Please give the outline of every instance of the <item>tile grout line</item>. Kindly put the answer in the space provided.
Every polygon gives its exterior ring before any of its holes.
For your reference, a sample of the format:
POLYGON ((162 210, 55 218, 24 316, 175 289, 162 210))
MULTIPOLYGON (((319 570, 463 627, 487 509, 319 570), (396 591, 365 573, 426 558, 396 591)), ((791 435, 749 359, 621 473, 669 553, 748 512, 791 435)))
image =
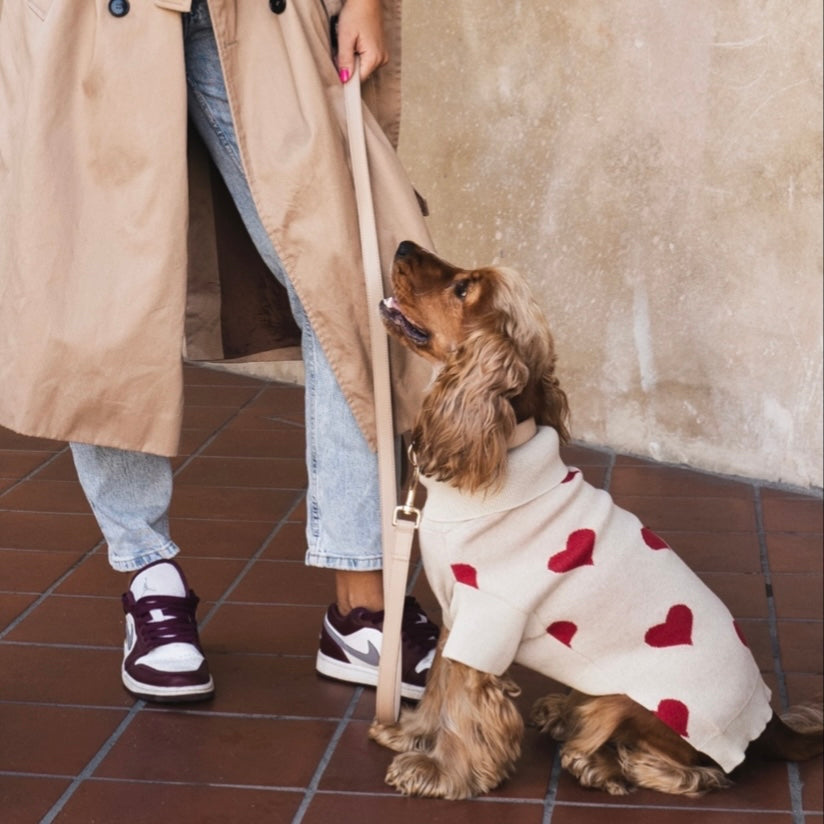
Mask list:
MULTIPOLYGON (((263 385, 258 389, 256 393, 240 406, 236 409, 234 413, 225 420, 194 450, 189 454, 173 472, 173 476, 177 476, 184 469, 189 466, 194 459, 201 456, 204 450, 223 432, 226 427, 237 419, 239 415, 262 396, 268 387, 267 385, 263 385)), ((227 457, 225 456, 215 456, 218 457, 227 457)))
POLYGON ((615 452, 609 449, 608 454, 608 459, 605 471, 602 488, 609 492, 616 463, 617 457, 615 452))
POLYGON ((343 716, 340 720, 314 772, 304 792, 304 797, 290 824, 300 824, 317 793, 320 781, 333 756, 342 737, 351 720, 359 700, 364 691, 364 686, 356 689, 343 716))
POLYGON ((104 540, 100 539, 91 548, 84 553, 56 580, 27 607, 8 624, 4 629, 0 630, 0 641, 3 641, 8 633, 14 629, 23 621, 49 597, 54 594, 54 592, 69 576, 104 544, 104 540))
POLYGON ((0 499, 27 481, 32 479, 43 469, 47 467, 57 460, 60 456, 69 450, 69 446, 66 445, 53 453, 50 458, 39 464, 33 469, 12 483, 12 485, 5 489, 0 494, 0 499))
MULTIPOLYGON (((349 790, 341 789, 329 790, 319 789, 316 794, 322 797, 335 797, 393 799, 421 800, 428 803, 432 800, 425 797, 405 796, 384 790, 349 790)), ((479 806, 490 805, 508 805, 512 807, 538 807, 543 803, 540 799, 525 797, 487 796, 478 796, 463 800, 463 802, 479 806)), ((453 801, 446 802, 451 805, 453 801)))
MULTIPOLYGON (((782 665, 777 613, 767 546, 761 489, 758 485, 753 484, 753 498, 755 513, 757 535, 762 573, 765 581, 765 591, 768 614, 768 622, 774 670, 777 679, 780 705, 784 708, 789 707, 789 697, 785 671, 782 665)), ((798 767, 795 763, 787 762, 786 766, 793 821, 793 824, 804 824, 802 784, 798 767)))
POLYGON ((242 569, 235 578, 224 590, 221 596, 215 600, 203 620, 199 622, 199 627, 204 627, 211 621, 218 609, 228 601, 231 594, 243 580, 251 569, 268 547, 273 538, 279 533, 297 507, 301 504, 305 497, 305 491, 298 495, 282 518, 277 522, 261 542, 259 547, 247 561, 242 569))
POLYGON ((565 808, 570 809, 599 810, 607 812, 638 810, 643 811, 653 810, 670 813, 689 812, 698 814, 709 813, 717 813, 724 816, 723 821, 728 823, 730 814, 746 818, 749 823, 749 816, 769 816, 773 821, 778 814, 782 816, 790 811, 783 808, 772 809, 766 808, 712 806, 708 805, 697 805, 681 806, 674 803, 670 805, 663 803, 656 804, 648 803, 622 803, 574 801, 567 801, 560 804, 565 808))
MULTIPOLYGON (((23 621, 51 595, 76 569, 81 564, 92 554, 105 543, 105 539, 101 538, 87 551, 61 576, 54 582, 0 632, 0 640, 4 639, 6 635, 23 621)), ((177 474, 196 455, 217 436, 225 422, 221 427, 214 431, 199 448, 195 450, 173 474, 177 474)), ((11 488, 28 479, 45 465, 40 464, 37 469, 29 473, 11 488)), ((57 453, 45 464, 50 463, 66 451, 70 451, 70 447, 67 445, 57 453)), ((264 389, 260 389, 246 404, 258 399, 264 389)), ((227 420, 232 420, 237 416, 237 412, 227 420)), ((4 494, 9 491, 5 489, 4 494)))
POLYGON ((559 744, 555 749, 548 787, 543 804, 543 815, 541 824, 550 824, 556 807, 557 795, 561 777, 562 770, 560 758, 560 753, 561 745, 559 744))
POLYGON ((761 572, 764 578, 767 609, 767 619, 770 632, 771 649, 774 671, 778 684, 779 698, 782 707, 786 709, 789 705, 789 701, 785 675, 781 660, 778 626, 778 622, 766 541, 766 531, 764 526, 763 509, 760 490, 757 486, 753 486, 753 499, 756 522, 756 533, 759 549, 761 572))
POLYGON ((84 781, 89 778, 102 761, 109 753, 145 704, 143 700, 138 700, 129 710, 126 716, 86 765, 72 780, 70 784, 53 805, 45 816, 41 819, 40 824, 51 824, 84 781))
POLYGON ((688 472, 708 478, 714 478, 724 483, 742 485, 772 491, 781 492, 821 501, 824 496, 824 487, 805 486, 777 481, 772 481, 755 477, 721 472, 693 466, 689 464, 655 459, 648 455, 643 455, 627 451, 616 451, 613 447, 589 443, 578 439, 571 439, 569 445, 615 458, 619 455, 640 462, 638 468, 654 468, 688 472))
MULTIPOLYGON (((208 710, 191 708, 184 709, 182 704, 177 705, 169 704, 161 705, 144 701, 144 710, 148 713, 163 713, 170 714, 174 712, 191 717, 278 721, 319 721, 336 722, 340 720, 338 714, 322 715, 313 714, 303 715, 299 714, 208 710)), ((29 701, 18 699, 0 701, 1 705, 12 706, 85 710, 115 712, 129 712, 133 707, 100 704, 80 704, 72 703, 58 704, 46 701, 29 701)), ((5 771, 0 768, 0 773, 19 774, 17 770, 5 771)))

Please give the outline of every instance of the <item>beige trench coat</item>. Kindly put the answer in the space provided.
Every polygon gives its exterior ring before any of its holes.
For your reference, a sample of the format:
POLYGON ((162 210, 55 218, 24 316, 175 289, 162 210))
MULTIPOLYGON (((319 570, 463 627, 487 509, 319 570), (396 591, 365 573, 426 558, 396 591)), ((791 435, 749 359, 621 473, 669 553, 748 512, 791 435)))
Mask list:
MULTIPOLYGON (((114 18, 104 0, 0 0, 0 424, 22 433, 171 455, 177 451, 182 411, 181 348, 190 359, 296 357, 299 339, 282 290, 263 268, 202 148, 188 133, 180 14, 191 0, 132 0, 128 15, 114 18)), ((354 195, 347 162, 341 86, 330 54, 328 16, 337 10, 321 0, 287 0, 284 13, 274 14, 266 0, 209 0, 245 170, 263 222, 302 301, 362 430, 375 446, 367 317, 363 282, 354 195)), ((367 141, 384 271, 398 242, 407 237, 431 246, 416 197, 393 151, 399 98, 399 68, 390 64, 363 90, 387 132, 367 110, 367 141)), ((394 350, 397 429, 408 427, 429 369, 422 362, 394 350)), ((399 0, 384 0, 390 42, 396 55, 399 48, 399 0)))

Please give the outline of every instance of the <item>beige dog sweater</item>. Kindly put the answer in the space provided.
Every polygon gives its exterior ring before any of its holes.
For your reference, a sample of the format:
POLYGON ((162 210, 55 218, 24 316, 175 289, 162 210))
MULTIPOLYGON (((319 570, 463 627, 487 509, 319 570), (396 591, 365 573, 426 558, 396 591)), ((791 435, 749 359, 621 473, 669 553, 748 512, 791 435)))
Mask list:
POLYGON ((493 494, 464 494, 447 484, 422 477, 428 493, 420 529, 420 542, 427 578, 442 607, 444 625, 451 630, 443 655, 485 672, 501 675, 514 660, 575 689, 591 695, 625 694, 648 709, 728 772, 743 760, 746 746, 762 732, 771 716, 770 695, 741 631, 725 606, 664 542, 633 515, 615 505, 609 494, 586 483, 580 471, 562 464, 556 430, 527 422, 518 427, 530 439, 509 451, 505 486, 493 494))

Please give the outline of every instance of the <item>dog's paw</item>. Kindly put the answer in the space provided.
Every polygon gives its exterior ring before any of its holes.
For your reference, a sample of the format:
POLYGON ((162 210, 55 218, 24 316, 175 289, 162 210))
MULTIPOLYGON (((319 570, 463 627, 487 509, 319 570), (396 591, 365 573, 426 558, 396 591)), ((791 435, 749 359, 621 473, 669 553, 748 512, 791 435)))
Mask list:
POLYGON ((462 785, 456 781, 442 765, 429 755, 418 752, 406 752, 395 757, 390 765, 385 778, 386 783, 405 795, 456 800, 470 798, 474 794, 471 787, 462 785))
POLYGON ((402 753, 406 749, 402 744, 406 738, 399 723, 388 724, 377 721, 372 722, 369 728, 368 733, 369 738, 386 747, 402 753))
POLYGON ((724 789, 732 786, 732 782, 720 767, 694 766, 678 763, 650 746, 632 749, 619 744, 617 750, 623 774, 632 785, 665 793, 697 798, 712 790, 724 789))
POLYGON ((604 790, 610 795, 621 796, 629 794, 635 790, 635 785, 628 781, 617 766, 615 759, 599 757, 599 753, 587 754, 564 750, 561 755, 561 766, 572 774, 584 788, 604 790))
POLYGON ((396 752, 425 751, 431 748, 431 740, 424 736, 411 734, 405 727, 403 723, 385 724, 375 720, 370 726, 368 734, 371 739, 384 746, 396 752))
POLYGON ((599 787, 608 793, 608 794, 616 796, 622 796, 627 795, 635 791, 635 786, 620 780, 607 780, 599 787))
POLYGON ((555 740, 562 741, 567 738, 566 712, 567 696, 562 694, 550 694, 539 699, 534 703, 530 715, 530 723, 543 733, 547 733, 555 740))

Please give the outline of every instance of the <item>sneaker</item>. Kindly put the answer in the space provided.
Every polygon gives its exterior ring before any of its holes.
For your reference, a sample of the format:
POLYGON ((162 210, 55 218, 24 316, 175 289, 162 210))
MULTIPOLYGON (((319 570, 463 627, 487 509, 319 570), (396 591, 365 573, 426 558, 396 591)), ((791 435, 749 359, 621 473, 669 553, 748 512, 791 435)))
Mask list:
MULTIPOLYGON (((333 603, 328 609, 324 618, 316 661, 316 671, 322 675, 339 680, 371 686, 377 686, 379 661, 382 638, 383 611, 371 612, 359 606, 344 617, 333 603)), ((428 673, 433 661, 439 633, 438 627, 430 621, 414 598, 406 597, 402 621, 402 674, 401 695, 406 698, 416 700, 422 696, 428 673)))
POLYGON ((207 663, 201 649, 195 615, 199 599, 188 587, 185 577, 176 563, 162 560, 146 566, 134 576, 128 590, 122 597, 126 628, 123 663, 121 672, 123 684, 130 693, 142 699, 163 702, 178 702, 204 700, 213 696, 214 687, 207 663))

